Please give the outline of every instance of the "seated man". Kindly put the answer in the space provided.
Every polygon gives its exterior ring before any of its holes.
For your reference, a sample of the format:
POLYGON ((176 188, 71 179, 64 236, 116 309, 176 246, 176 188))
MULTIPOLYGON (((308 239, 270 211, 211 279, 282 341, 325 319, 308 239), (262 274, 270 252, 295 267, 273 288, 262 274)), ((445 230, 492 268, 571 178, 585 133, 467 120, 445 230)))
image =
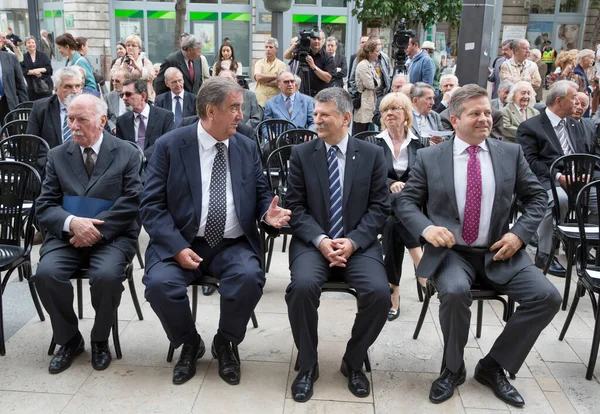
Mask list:
POLYGON ((434 103, 435 93, 432 86, 423 82, 417 82, 410 90, 410 97, 413 109, 413 115, 414 119, 412 127, 412 132, 420 139, 421 143, 424 147, 437 144, 442 142, 443 138, 439 136, 431 136, 429 131, 443 131, 440 115, 432 110, 434 103))
MULTIPOLYGON (((263 108, 258 104, 255 93, 247 89, 243 89, 243 100, 242 111, 243 117, 242 122, 249 126, 254 130, 258 124, 263 120, 263 108)), ((237 85, 237 79, 235 73, 229 70, 221 70, 218 76, 227 78, 236 83, 237 85)))
POLYGON ((178 68, 170 67, 165 71, 165 83, 169 90, 157 96, 154 102, 156 106, 167 110, 173 112, 174 116, 174 124, 176 128, 184 117, 192 116, 196 114, 196 96, 183 90, 184 81, 182 73, 178 68))
POLYGON ((84 351, 84 340, 78 328, 78 319, 73 309, 73 288, 69 277, 79 269, 88 268, 92 307, 96 313, 91 335, 91 364, 96 371, 106 369, 111 361, 108 339, 123 289, 122 283, 125 279, 124 269, 135 255, 139 228, 137 218, 142 189, 139 175, 140 165, 139 154, 131 145, 116 138, 103 130, 106 120, 106 104, 100 99, 90 95, 82 95, 73 99, 68 108, 69 127, 72 133, 72 140, 48 152, 46 175, 36 210, 38 221, 47 229, 46 238, 40 250, 41 259, 34 280, 42 302, 51 319, 55 343, 62 345, 49 364, 49 373, 56 374, 68 369, 73 359, 84 351), (85 202, 95 202, 87 208, 83 207, 85 202))
MULTIPOLYGON (((571 118, 577 95, 577 86, 574 82, 566 81, 558 81, 553 84, 546 97, 546 109, 537 116, 526 120, 519 125, 516 135, 516 142, 521 145, 524 155, 537 178, 548 194, 549 202, 545 211, 545 216, 538 229, 538 251, 535 258, 536 266, 543 268, 548 259, 548 255, 552 254, 553 223, 551 203, 553 199, 550 180, 555 180, 561 214, 566 214, 568 201, 567 196, 562 187, 566 186, 566 178, 558 171, 550 171, 551 164, 560 156, 578 153, 594 153, 590 149, 589 142, 585 140, 583 126, 571 118)), ((552 275, 565 278, 566 271, 555 256, 548 272, 552 275)))
POLYGON ((396 210, 410 233, 422 236, 427 243, 417 271, 419 277, 432 278, 440 301, 439 317, 444 340, 445 365, 439 378, 433 382, 429 397, 432 402, 439 403, 449 399, 457 386, 465 382, 464 348, 468 341, 472 299, 470 289, 475 281, 484 282, 520 304, 486 356, 475 367, 475 380, 493 389, 495 395, 507 404, 522 407, 525 401, 507 379, 504 372, 517 373, 541 332, 550 322, 560 307, 561 296, 552 284, 532 263, 524 247, 534 233, 544 215, 547 199, 545 192, 528 166, 519 146, 488 138, 492 125, 491 104, 486 90, 476 85, 466 85, 454 93, 450 102, 451 120, 456 132, 455 138, 431 148, 418 151, 410 178, 400 195, 396 210), (523 202, 523 212, 509 232, 509 215, 513 192, 523 202))
POLYGON ((314 130, 313 112, 314 106, 312 98, 308 96, 296 91, 297 86, 294 75, 288 71, 283 71, 278 74, 276 79, 278 87, 281 93, 268 100, 265 107, 264 116, 264 120, 277 119, 288 120, 295 124, 297 128, 309 129, 314 130))
POLYGON ((118 117, 124 114, 127 110, 126 105, 121 95, 124 81, 130 78, 130 73, 126 70, 122 68, 118 68, 113 71, 111 80, 114 90, 104 96, 104 100, 106 101, 108 109, 108 116, 107 125, 113 135, 116 135, 116 122, 118 117))
POLYGON ((261 265, 263 254, 257 228, 257 220, 269 231, 282 227, 289 219, 289 211, 277 207, 277 198, 270 193, 255 142, 235 132, 241 113, 243 90, 238 84, 219 77, 208 79, 202 86, 197 97, 200 122, 176 129, 157 141, 155 153, 148 169, 141 210, 143 224, 151 239, 146 252, 145 296, 158 316, 173 347, 183 346, 173 374, 173 384, 183 384, 196 374, 196 362, 205 352, 205 345, 195 327, 187 294, 187 286, 203 273, 220 279, 220 316, 219 327, 212 344, 212 356, 218 360, 220 378, 232 385, 240 383, 240 362, 233 352, 232 344, 238 345, 243 341, 249 319, 261 296, 265 280, 261 265))
POLYGON ((492 104, 492 109, 500 110, 507 105, 507 98, 510 91, 514 85, 514 83, 508 80, 500 82, 497 93, 498 97, 491 100, 492 104))
POLYGON ((449 107, 449 103, 452 95, 452 90, 459 86, 458 78, 454 75, 450 74, 446 74, 441 76, 440 81, 440 90, 438 94, 435 99, 433 109, 435 112, 440 113, 449 107))
POLYGON ((358 309, 351 337, 342 360, 341 373, 348 378, 348 388, 356 397, 367 397, 370 393, 370 384, 362 369, 368 348, 374 343, 385 323, 391 305, 390 292, 383 263, 382 249, 377 237, 384 225, 389 212, 389 192, 387 188, 387 169, 382 148, 350 137, 348 133, 353 109, 350 95, 341 88, 331 87, 323 90, 315 96, 315 126, 320 139, 292 147, 289 169, 287 203, 292 213, 290 224, 293 231, 289 258, 291 274, 291 282, 286 291, 286 299, 291 327, 298 353, 299 372, 291 387, 293 400, 303 403, 313 396, 313 385, 319 376, 317 349, 318 308, 322 285, 335 275, 345 279, 358 293, 358 309))
POLYGON ((147 160, 150 161, 154 148, 154 144, 157 139, 174 128, 174 117, 173 113, 167 110, 148 104, 147 97, 148 96, 146 82, 139 79, 128 79, 123 83, 122 96, 126 105, 133 109, 129 111, 117 118, 117 123, 116 134, 119 138, 135 142, 143 149, 147 160))
POLYGON ((588 118, 584 118, 583 116, 589 107, 589 95, 584 92, 578 92, 576 97, 576 101, 573 107, 572 118, 579 122, 583 127, 585 134, 585 138, 589 143, 589 148, 592 153, 596 153, 597 149, 596 138, 596 128, 593 122, 588 118))

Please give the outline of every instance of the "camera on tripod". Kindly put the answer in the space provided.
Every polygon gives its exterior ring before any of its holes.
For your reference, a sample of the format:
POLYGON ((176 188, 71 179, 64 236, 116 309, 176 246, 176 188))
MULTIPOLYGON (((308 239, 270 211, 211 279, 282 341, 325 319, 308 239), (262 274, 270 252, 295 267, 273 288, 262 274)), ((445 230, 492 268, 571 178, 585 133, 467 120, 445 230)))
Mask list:
POLYGON ((306 57, 310 54, 311 50, 311 38, 320 38, 320 32, 319 27, 315 25, 311 31, 303 30, 299 33, 298 40, 293 51, 293 59, 300 61, 302 63, 306 63, 306 57))
POLYGON ((405 21, 404 17, 398 24, 395 32, 394 33, 393 43, 393 47, 395 51, 394 55, 395 61, 395 73, 405 73, 406 71, 405 62, 406 64, 406 54, 405 49, 409 46, 410 38, 416 36, 415 32, 412 30, 407 30, 405 21))

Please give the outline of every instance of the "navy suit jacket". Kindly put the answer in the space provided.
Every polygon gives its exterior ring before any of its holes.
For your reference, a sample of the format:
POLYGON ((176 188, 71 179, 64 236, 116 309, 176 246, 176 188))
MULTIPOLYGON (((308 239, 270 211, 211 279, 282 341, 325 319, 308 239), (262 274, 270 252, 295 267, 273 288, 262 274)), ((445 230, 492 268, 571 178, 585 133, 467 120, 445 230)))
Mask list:
POLYGON ((297 128, 302 128, 314 130, 314 123, 313 116, 314 106, 313 99, 306 95, 300 93, 296 93, 291 117, 289 114, 285 106, 285 101, 281 93, 266 102, 264 114, 264 120, 273 119, 282 119, 290 121, 295 124, 297 128))
MULTIPOLYGON (((147 177, 142 199, 141 217, 144 227, 150 236, 150 240, 146 253, 147 270, 157 263, 171 258, 185 248, 189 248, 196 237, 199 228, 202 211, 202 184, 196 123, 175 129, 156 142, 154 155, 147 169, 147 177)), ((229 138, 228 152, 233 194, 236 214, 244 234, 254 251, 259 257, 263 256, 256 222, 266 213, 273 197, 263 172, 257 144, 253 141, 237 133, 229 138)), ((270 226, 264 226, 267 231, 273 230, 270 226)))
MULTIPOLYGON (((196 98, 193 94, 188 92, 184 92, 184 97, 182 105, 182 118, 191 116, 196 115, 196 98)), ((171 90, 157 96, 154 103, 156 106, 167 110, 173 112, 171 90)))

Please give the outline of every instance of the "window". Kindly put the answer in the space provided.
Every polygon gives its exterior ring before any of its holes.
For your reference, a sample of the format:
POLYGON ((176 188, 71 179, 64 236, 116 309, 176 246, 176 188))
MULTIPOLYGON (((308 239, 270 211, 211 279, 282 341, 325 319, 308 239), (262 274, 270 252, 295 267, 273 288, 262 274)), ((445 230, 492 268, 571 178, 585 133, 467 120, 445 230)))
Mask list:
POLYGON ((154 63, 161 63, 166 56, 175 51, 174 44, 175 18, 175 11, 153 11, 147 10, 148 26, 148 44, 144 49, 149 59, 154 63))
POLYGON ((250 37, 249 33, 250 29, 250 13, 222 13, 222 39, 229 38, 231 44, 233 45, 235 54, 236 60, 241 63, 245 72, 250 73, 250 67, 252 64, 250 53, 250 37))

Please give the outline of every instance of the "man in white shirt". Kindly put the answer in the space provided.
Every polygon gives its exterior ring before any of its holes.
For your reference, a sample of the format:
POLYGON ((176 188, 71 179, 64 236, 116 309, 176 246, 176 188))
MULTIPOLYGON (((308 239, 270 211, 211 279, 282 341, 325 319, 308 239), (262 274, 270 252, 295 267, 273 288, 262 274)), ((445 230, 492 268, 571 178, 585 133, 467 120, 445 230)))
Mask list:
POLYGON ((157 96, 154 102, 156 106, 173 112, 174 116, 174 122, 176 128, 184 117, 196 115, 196 96, 184 90, 184 81, 183 76, 180 70, 171 66, 165 72, 165 84, 170 90, 157 96))
POLYGON ((504 372, 517 373, 541 332, 558 311, 561 299, 559 292, 535 267, 523 247, 534 233, 544 214, 547 198, 544 190, 529 168, 520 148, 515 145, 488 138, 492 127, 491 103, 486 90, 476 85, 466 85, 455 92, 450 103, 451 121, 457 137, 439 145, 418 151, 411 175, 398 200, 396 214, 402 218, 411 234, 420 234, 427 242, 417 273, 420 277, 432 279, 440 301, 440 323, 444 339, 444 366, 440 377, 433 382, 429 398, 434 404, 446 401, 465 380, 464 348, 468 342, 472 300, 470 290, 475 281, 489 285, 520 304, 487 354, 475 367, 475 380, 493 389, 495 395, 506 403, 519 407, 524 405, 524 399, 508 381, 504 372), (509 230, 509 213, 514 190, 523 204, 523 213, 509 230), (422 214, 425 207, 429 215, 422 214))

